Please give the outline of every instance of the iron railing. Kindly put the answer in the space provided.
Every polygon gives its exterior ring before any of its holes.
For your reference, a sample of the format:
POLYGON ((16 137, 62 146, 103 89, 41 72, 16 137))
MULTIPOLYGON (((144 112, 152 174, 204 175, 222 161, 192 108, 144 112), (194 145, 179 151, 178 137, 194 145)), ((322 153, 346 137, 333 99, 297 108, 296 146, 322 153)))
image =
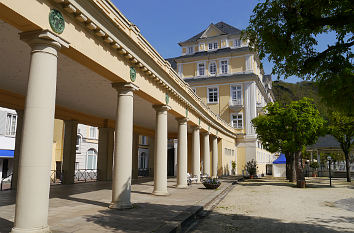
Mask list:
POLYGON ((77 169, 75 170, 75 174, 74 181, 77 182, 86 182, 97 181, 98 174, 98 170, 96 169, 77 169))
POLYGON ((58 184, 62 183, 63 177, 63 171, 59 170, 51 170, 50 177, 50 182, 53 184, 58 184))

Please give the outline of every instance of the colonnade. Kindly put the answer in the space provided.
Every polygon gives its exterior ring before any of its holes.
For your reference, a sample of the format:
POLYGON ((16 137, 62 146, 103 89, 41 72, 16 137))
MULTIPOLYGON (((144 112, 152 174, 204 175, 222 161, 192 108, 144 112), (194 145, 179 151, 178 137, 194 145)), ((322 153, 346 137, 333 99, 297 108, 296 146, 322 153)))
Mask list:
MULTIPOLYGON (((63 47, 68 47, 68 43, 48 31, 21 33, 21 39, 28 43, 32 49, 27 93, 23 121, 22 135, 18 140, 22 140, 21 147, 16 149, 19 154, 17 190, 15 222, 12 232, 50 232, 47 221, 48 214, 52 145, 57 75, 57 51, 63 47)), ((117 102, 115 124, 114 130, 107 127, 99 128, 99 135, 98 167, 101 171, 98 176, 98 180, 109 180, 112 176, 112 200, 109 208, 118 209, 131 208, 131 182, 133 165, 132 161, 133 149, 133 108, 134 92, 140 89, 133 83, 113 83, 111 87, 117 90, 117 102), (113 161, 109 158, 112 154, 113 161)), ((154 195, 167 195, 167 147, 168 135, 167 114, 170 109, 169 105, 153 105, 156 112, 156 123, 154 145, 154 195)), ((200 127, 192 126, 192 174, 200 179, 200 134, 203 135, 204 173, 217 177, 218 152, 217 137, 212 135, 212 169, 210 173, 211 159, 209 140, 209 132, 200 132, 200 127)), ((73 183, 75 171, 75 154, 77 121, 65 121, 64 158, 64 184, 73 183)), ((178 126, 178 162, 177 188, 187 188, 187 174, 188 142, 187 138, 188 118, 176 118, 178 126)))

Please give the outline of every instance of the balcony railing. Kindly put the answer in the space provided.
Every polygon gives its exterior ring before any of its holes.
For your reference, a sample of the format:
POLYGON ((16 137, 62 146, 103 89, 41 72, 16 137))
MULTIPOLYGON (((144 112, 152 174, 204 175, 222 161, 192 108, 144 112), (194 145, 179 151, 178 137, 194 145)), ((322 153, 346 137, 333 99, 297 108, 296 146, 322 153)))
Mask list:
POLYGON ((241 110, 243 107, 242 99, 230 99, 229 102, 229 106, 232 110, 237 111, 241 110))
POLYGON ((74 181, 77 182, 84 182, 97 181, 98 170, 96 169, 77 169, 76 171, 75 169, 75 174, 74 181))

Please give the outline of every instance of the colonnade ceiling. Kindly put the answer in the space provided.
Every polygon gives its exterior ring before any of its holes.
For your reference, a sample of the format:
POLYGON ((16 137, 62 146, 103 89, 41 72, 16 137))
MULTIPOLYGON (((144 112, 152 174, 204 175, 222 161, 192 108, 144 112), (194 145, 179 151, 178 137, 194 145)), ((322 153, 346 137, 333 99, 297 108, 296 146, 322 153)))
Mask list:
MULTIPOLYGON (((111 82, 84 66, 64 55, 59 53, 58 60, 58 74, 57 85, 56 104, 65 108, 104 119, 114 120, 117 103, 117 91, 111 86, 111 82)), ((30 62, 30 55, 31 49, 27 44, 19 39, 19 31, 12 26, 0 20, 0 89, 16 93, 24 96, 26 95, 28 74, 30 62)), ((134 96, 134 125, 153 130, 155 127, 155 111, 152 107, 151 103, 136 94, 134 96)), ((172 114, 168 114, 168 129, 169 133, 177 133, 177 122, 175 118, 172 114)))

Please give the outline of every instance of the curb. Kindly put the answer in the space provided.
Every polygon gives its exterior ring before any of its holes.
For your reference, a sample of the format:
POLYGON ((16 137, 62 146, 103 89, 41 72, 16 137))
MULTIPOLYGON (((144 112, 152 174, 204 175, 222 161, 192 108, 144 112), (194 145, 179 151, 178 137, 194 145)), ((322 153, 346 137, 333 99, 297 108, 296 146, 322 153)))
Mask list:
POLYGON ((183 232, 189 228, 189 226, 193 224, 200 215, 207 216, 206 214, 203 214, 203 212, 209 212, 216 207, 234 187, 234 185, 241 179, 237 177, 235 181, 226 186, 225 189, 220 192, 210 199, 203 202, 203 201, 199 203, 200 205, 190 207, 181 213, 171 219, 167 221, 158 228, 151 232, 158 233, 178 233, 183 232))

